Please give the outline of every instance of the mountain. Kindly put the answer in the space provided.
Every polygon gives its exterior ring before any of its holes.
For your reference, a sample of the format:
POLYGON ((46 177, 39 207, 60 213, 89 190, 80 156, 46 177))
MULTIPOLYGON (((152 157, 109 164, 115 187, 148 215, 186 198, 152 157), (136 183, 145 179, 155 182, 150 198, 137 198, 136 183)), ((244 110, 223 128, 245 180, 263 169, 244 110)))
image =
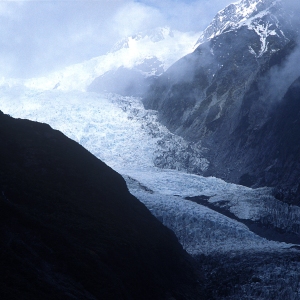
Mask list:
POLYGON ((103 93, 105 92, 114 93, 125 96, 136 96, 134 97, 142 96, 146 92, 153 82, 155 74, 160 73, 159 70, 161 68, 161 62, 154 58, 152 58, 147 61, 152 61, 154 66, 153 76, 144 75, 138 67, 142 66, 144 70, 145 68, 150 69, 146 64, 145 60, 142 64, 135 67, 131 69, 120 67, 116 70, 109 71, 102 75, 98 77, 87 87, 87 91, 92 92, 103 93))
MULTIPOLYGON (((191 174, 191 170, 185 170, 186 164, 196 158, 200 170, 206 168, 207 162, 203 160, 201 165, 201 148, 197 153, 191 144, 187 143, 181 138, 172 134, 156 120, 156 112, 145 110, 139 98, 122 97, 117 95, 101 95, 79 91, 65 92, 54 90, 41 92, 30 90, 20 94, 15 89, 6 91, 1 90, 1 107, 11 115, 47 123, 78 142, 96 156, 123 175, 131 193, 148 208, 155 217, 174 232, 186 251, 194 257, 200 256, 199 268, 206 279, 200 287, 208 286, 204 299, 222 299, 225 292, 229 295, 238 293, 237 299, 248 297, 269 299, 271 292, 275 299, 294 299, 286 294, 298 294, 300 279, 299 269, 300 219, 300 207, 281 202, 273 197, 271 188, 261 188, 255 189, 228 183, 214 177, 204 177, 191 174)), ((118 206, 113 203, 115 210, 118 206)))
POLYGON ((2 146, 0 152, 0 193, 1 269, 1 299, 167 299, 197 299, 201 298, 201 291, 191 259, 183 250, 172 232, 161 224, 137 199, 130 194, 122 177, 79 145, 48 125, 21 119, 14 119, 0 112, 0 141, 2 146))
MULTIPOLYGON (((48 90, 55 89, 64 91, 75 90, 85 91, 89 89, 103 92, 102 86, 97 84, 104 75, 104 80, 111 82, 110 77, 114 74, 125 69, 127 73, 132 73, 144 79, 151 76, 158 76, 171 65, 183 56, 193 51, 194 46, 197 40, 199 34, 182 32, 165 27, 161 27, 143 32, 127 37, 119 42, 107 53, 78 64, 72 65, 43 77, 33 78, 25 80, 14 79, 4 80, 3 84, 14 85, 23 85, 29 88, 34 89, 48 90)), ((119 79, 117 76, 110 85, 105 87, 104 90, 111 93, 115 83, 118 83, 119 79)))
MULTIPOLYGON (((187 55, 174 64, 155 81, 143 99, 146 108, 158 111, 159 120, 173 132, 192 142, 201 144, 209 150, 206 157, 210 163, 209 169, 201 174, 212 175, 233 182, 255 187, 264 185, 277 187, 281 194, 287 193, 288 197, 293 193, 295 202, 300 201, 298 175, 298 157, 294 155, 298 145, 298 137, 294 139, 296 145, 286 148, 278 137, 289 133, 289 128, 285 126, 286 133, 279 128, 280 119, 284 120, 288 114, 287 109, 297 109, 295 102, 291 108, 288 103, 292 93, 295 97, 294 91, 296 82, 292 85, 300 74, 296 64, 299 55, 297 26, 293 23, 293 12, 289 10, 285 2, 264 0, 244 0, 228 6, 217 14, 213 21, 198 39, 198 46, 193 53, 187 55), (269 155, 266 149, 272 148, 272 155, 269 155)), ((291 112, 291 124, 297 124, 297 114, 291 112)))
POLYGON ((300 207, 283 203, 275 199, 270 188, 253 189, 225 182, 217 178, 197 176, 190 173, 205 171, 209 164, 203 157, 207 151, 197 145, 188 143, 182 138, 171 133, 157 121, 157 112, 145 110, 139 98, 81 92, 64 92, 55 90, 43 92, 29 90, 17 95, 16 91, 3 91, 0 88, 1 108, 12 116, 35 120, 49 124, 80 144, 123 176, 131 192, 165 225, 174 231, 186 250, 191 254, 247 249, 268 248, 277 249, 282 247, 271 242, 263 241, 262 237, 277 241, 300 244, 300 207), (190 200, 202 204, 194 206, 187 202, 186 197, 190 200), (251 228, 245 228, 244 224, 237 224, 236 219, 241 223, 246 223, 251 228), (213 224, 214 229, 205 226, 206 222, 213 224), (210 214, 202 205, 208 206, 211 210, 210 214), (197 166, 198 169, 188 169, 189 166, 197 166), (267 230, 259 227, 269 226, 267 230), (234 220, 228 220, 227 214, 234 220), (212 229, 215 233, 212 238, 212 229), (252 231, 260 236, 253 235, 252 231), (216 213, 220 212, 226 216, 216 213))
MULTIPOLYGON (((5 127, 0 114, 1 162, 0 166, 1 260, 1 299, 8 295, 15 299, 96 299, 299 299, 300 283, 300 207, 277 199, 292 200, 292 182, 297 183, 298 131, 299 76, 296 63, 298 55, 294 29, 290 26, 291 39, 282 49, 278 40, 278 51, 271 51, 270 58, 271 64, 263 64, 269 57, 258 57, 261 40, 247 48, 244 37, 254 38, 257 34, 248 32, 249 18, 257 15, 256 21, 260 22, 256 7, 260 7, 262 1, 233 4, 231 14, 221 11, 215 27, 216 34, 199 41, 199 51, 181 60, 161 75, 153 73, 160 61, 151 58, 147 64, 135 64, 131 69, 121 65, 105 74, 97 84, 109 84, 123 72, 126 76, 136 72, 140 78, 150 78, 153 85, 174 82, 168 87, 175 96, 182 92, 183 103, 168 106, 175 112, 187 100, 188 105, 206 92, 195 78, 216 80, 210 91, 215 105, 219 98, 221 122, 215 124, 216 131, 230 122, 224 117, 239 116, 232 123, 237 130, 232 133, 225 127, 220 136, 221 147, 211 131, 199 132, 205 121, 190 129, 177 127, 181 120, 174 118, 174 125, 185 138, 171 132, 157 120, 162 118, 162 112, 144 108, 140 98, 84 91, 96 75, 85 63, 60 71, 61 81, 54 76, 23 82, 26 87, 8 82, 0 87, 0 109, 13 116, 46 123, 80 144, 123 176, 129 190, 141 203, 129 195, 123 180, 114 172, 73 142, 44 124, 3 117, 11 126, 5 127), (220 176, 226 177, 240 158, 240 169, 253 168, 252 173, 241 177, 242 185, 233 184, 212 176, 205 177, 193 174, 218 174, 217 153, 211 145, 220 151, 220 176), (224 44, 232 52, 212 51, 208 46, 212 40, 219 39, 221 48, 234 25, 238 32, 244 25, 243 34, 233 39, 238 47, 245 46, 245 54, 234 50, 235 44, 224 44), (197 268, 201 276, 198 284, 190 259, 165 227, 156 223, 142 204, 162 223, 175 233, 182 246, 193 258, 193 266, 197 268), (271 187, 254 188, 246 187, 265 175, 278 187, 276 194, 271 187), (248 131, 240 123, 243 116, 247 119, 255 116, 257 130, 248 131), (214 63, 214 53, 219 53, 219 61, 235 53, 235 59, 228 58, 226 68, 214 63), (235 89, 234 83, 251 75, 251 70, 258 70, 241 89, 235 89), (199 71, 188 63, 198 56, 203 68, 199 71), (234 107, 225 91, 229 88, 238 103, 234 107), (285 183, 287 190, 279 187, 276 182, 285 183), (263 105, 270 98, 272 106, 263 105), (244 63, 236 59, 245 55, 244 63), (234 66, 234 59, 239 63, 239 69, 234 66), (202 61, 201 52, 205 54, 206 61, 202 61), (252 99, 256 95, 262 95, 258 100, 252 99), (233 16, 239 16, 239 24, 233 16), (241 138, 237 144, 233 138, 241 138), (179 88, 186 87, 186 93, 179 88)), ((119 56, 130 47, 126 39, 115 48, 119 56)), ((274 36, 270 33, 265 39, 267 52, 274 36)), ((150 105, 161 100, 146 97, 150 105)), ((117 81, 120 93, 127 86, 117 81)), ((165 98, 169 91, 164 89, 164 94, 155 96, 165 98)), ((143 40, 146 36, 141 35, 133 44, 143 40)), ((192 111, 181 111, 188 118, 192 111)), ((278 27, 278 34, 288 34, 278 27)))
POLYGON ((152 83, 154 78, 162 74, 167 68, 170 62, 174 59, 174 62, 184 55, 184 53, 192 50, 192 43, 189 41, 181 41, 183 34, 180 35, 169 28, 156 28, 124 39, 118 43, 113 47, 112 51, 117 53, 125 49, 132 55, 139 56, 139 59, 135 61, 133 65, 126 67, 127 63, 115 69, 108 71, 102 75, 94 79, 92 83, 87 87, 87 91, 100 93, 107 92, 116 93, 125 96, 142 96, 148 89, 152 83), (148 55, 144 54, 141 56, 139 52, 142 48, 147 49, 148 55), (153 55, 149 53, 153 51, 153 55), (159 50, 155 49, 159 47, 159 50))

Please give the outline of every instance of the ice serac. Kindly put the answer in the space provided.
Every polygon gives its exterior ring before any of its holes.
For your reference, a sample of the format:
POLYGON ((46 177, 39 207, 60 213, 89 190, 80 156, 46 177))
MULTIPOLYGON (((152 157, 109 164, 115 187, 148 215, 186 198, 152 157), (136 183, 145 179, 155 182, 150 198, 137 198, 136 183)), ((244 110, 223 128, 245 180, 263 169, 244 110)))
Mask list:
POLYGON ((16 120, 0 112, 0 200, 0 225, 1 299, 146 299, 199 299, 196 274, 189 257, 183 250, 172 232, 165 227, 134 197, 130 194, 122 177, 78 144, 48 125, 21 119, 16 120))
MULTIPOLYGON (((278 157, 274 154, 273 159, 259 160, 262 148, 255 144, 265 125, 274 115, 276 107, 290 86, 300 73, 291 61, 298 49, 297 40, 298 35, 297 28, 292 21, 293 12, 289 11, 284 2, 264 0, 254 1, 243 0, 228 6, 217 14, 215 18, 198 40, 198 46, 194 52, 182 58, 159 77, 143 100, 146 108, 158 110, 160 121, 172 131, 193 142, 200 142, 210 150, 206 157, 210 162, 210 168, 202 174, 216 176, 233 182, 251 186, 283 186, 296 194, 298 187, 298 181, 292 178, 284 164, 292 164, 293 160, 285 161, 290 155, 290 148, 285 149, 286 157, 278 157), (289 76, 282 76, 287 65, 290 65, 289 76), (275 175, 269 176, 275 163, 276 167, 275 175)), ((274 139, 267 140, 277 152, 280 143, 275 137, 277 128, 272 127, 274 139)), ((264 144, 262 135, 260 141, 264 144)))

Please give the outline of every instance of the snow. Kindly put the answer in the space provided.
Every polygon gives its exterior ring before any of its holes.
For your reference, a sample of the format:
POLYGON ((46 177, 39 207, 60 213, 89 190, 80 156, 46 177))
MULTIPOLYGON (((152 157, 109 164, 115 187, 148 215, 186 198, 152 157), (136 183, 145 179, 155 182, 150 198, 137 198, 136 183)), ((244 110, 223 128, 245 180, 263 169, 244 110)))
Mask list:
MULTIPOLYGON (((247 20, 244 24, 247 25, 249 30, 253 30, 259 37, 261 44, 261 48, 258 54, 257 54, 253 51, 255 56, 257 57, 261 57, 264 53, 266 53, 268 49, 268 45, 267 38, 270 36, 278 35, 275 29, 270 29, 270 27, 274 27, 269 23, 271 22, 261 23, 259 20, 264 16, 268 14, 268 11, 263 11, 254 18, 252 20, 251 18, 247 20)), ((249 52, 252 53, 252 51, 249 52)))
MULTIPOLYGON (((258 58, 268 51, 268 42, 267 40, 269 36, 279 35, 285 37, 280 29, 277 21, 276 24, 276 29, 270 29, 271 25, 269 21, 262 21, 264 17, 272 15, 270 8, 281 2, 279 1, 263 0, 241 0, 241 1, 231 4, 219 12, 211 23, 201 35, 197 42, 198 45, 210 40, 217 36, 218 36, 225 32, 234 31, 244 26, 248 28, 248 30, 253 31, 258 35, 261 45, 260 51, 257 54, 250 45, 249 48, 249 52, 258 58)), ((277 19, 274 15, 272 19, 277 19)))

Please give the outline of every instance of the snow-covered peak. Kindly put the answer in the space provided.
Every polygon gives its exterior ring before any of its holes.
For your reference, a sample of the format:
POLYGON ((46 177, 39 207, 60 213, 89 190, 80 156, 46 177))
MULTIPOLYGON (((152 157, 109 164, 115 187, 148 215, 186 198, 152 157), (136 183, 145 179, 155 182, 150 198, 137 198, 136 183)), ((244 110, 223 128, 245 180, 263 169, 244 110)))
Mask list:
POLYGON ((254 21, 272 13, 272 8, 276 6, 281 0, 242 0, 231 4, 224 8, 223 10, 219 11, 213 20, 210 24, 203 32, 197 42, 197 45, 207 41, 225 32, 236 29, 246 24, 251 25, 254 21))
POLYGON ((140 32, 137 34, 130 36, 127 37, 118 42, 112 47, 111 52, 115 52, 124 48, 130 48, 130 44, 132 43, 132 40, 139 41, 143 39, 149 39, 154 43, 164 40, 169 37, 173 38, 174 34, 170 27, 160 27, 151 30, 143 31, 145 32, 140 32))
POLYGON ((109 71, 116 70, 121 67, 129 69, 138 68, 146 62, 150 62, 155 61, 160 70, 147 70, 145 75, 157 74, 159 75, 180 58, 193 51, 195 43, 200 33, 185 33, 164 27, 138 34, 132 37, 129 37, 123 40, 114 47, 114 51, 111 51, 106 54, 91 59, 82 63, 72 65, 43 77, 36 78, 32 78, 28 80, 19 81, 19 83, 29 88, 33 89, 50 90, 55 89, 67 91, 72 90, 86 91, 86 88, 92 83, 94 79, 109 71))

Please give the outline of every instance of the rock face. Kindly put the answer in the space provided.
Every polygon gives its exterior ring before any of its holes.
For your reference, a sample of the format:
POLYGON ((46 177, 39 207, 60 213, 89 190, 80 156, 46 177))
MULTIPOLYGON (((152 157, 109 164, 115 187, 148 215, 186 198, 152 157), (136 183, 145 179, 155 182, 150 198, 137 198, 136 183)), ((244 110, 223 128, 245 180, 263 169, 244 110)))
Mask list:
POLYGON ((15 119, 0 113, 0 216, 1 245, 0 250, 1 273, 0 288, 1 299, 168 299, 172 297, 179 299, 201 299, 197 278, 188 255, 183 250, 172 232, 166 228, 134 197, 129 193, 122 177, 92 155, 82 147, 47 125, 25 120, 15 119))
POLYGON ((248 158, 249 170, 249 176, 244 176, 244 180, 257 178, 261 178, 260 185, 265 184, 277 186, 277 196, 281 199, 285 198, 289 201, 293 201, 299 205, 300 193, 299 177, 300 171, 300 128, 299 124, 300 120, 300 76, 289 88, 287 92, 281 101, 275 104, 267 122, 253 134, 252 139, 245 141, 245 149, 250 148, 244 159, 248 158), (256 162, 256 166, 251 164, 251 161, 256 162))
MULTIPOLYGON (((298 54, 297 33, 289 11, 280 1, 243 1, 230 5, 220 12, 198 40, 199 45, 195 51, 181 59, 160 76, 144 99, 145 107, 159 111, 159 120, 174 132, 195 143, 200 142, 209 149, 207 157, 211 165, 203 175, 213 175, 233 182, 251 186, 267 185, 287 188, 293 193, 297 193, 298 185, 293 168, 284 165, 297 165, 299 160, 293 155, 296 145, 285 149, 284 157, 277 155, 281 148, 277 135, 284 135, 278 124, 285 118, 291 100, 290 93, 295 96, 295 92, 290 91, 284 96, 290 85, 300 74, 293 65, 292 61, 298 54), (272 157, 265 152, 272 147, 272 157), (291 70, 285 69, 290 64, 291 70)), ((297 122, 296 116, 290 123, 297 122)), ((294 85, 290 88, 294 91, 296 87, 294 85)), ((285 125, 285 131, 290 129, 285 125)), ((294 110, 296 105, 294 100, 294 110)))

